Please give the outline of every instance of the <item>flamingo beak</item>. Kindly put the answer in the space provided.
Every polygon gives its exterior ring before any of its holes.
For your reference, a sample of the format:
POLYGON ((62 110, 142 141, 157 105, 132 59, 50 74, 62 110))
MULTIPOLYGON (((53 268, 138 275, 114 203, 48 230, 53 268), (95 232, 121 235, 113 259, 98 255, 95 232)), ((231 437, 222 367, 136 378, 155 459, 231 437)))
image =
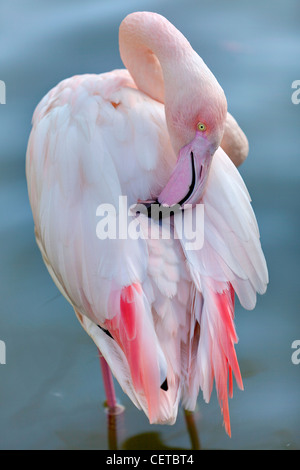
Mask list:
POLYGON ((168 182, 157 199, 160 204, 168 206, 172 206, 178 204, 183 207, 186 204, 196 204, 201 198, 204 191, 209 172, 210 167, 215 148, 202 133, 196 131, 196 135, 192 142, 185 146, 180 151, 176 166, 172 173, 168 182))

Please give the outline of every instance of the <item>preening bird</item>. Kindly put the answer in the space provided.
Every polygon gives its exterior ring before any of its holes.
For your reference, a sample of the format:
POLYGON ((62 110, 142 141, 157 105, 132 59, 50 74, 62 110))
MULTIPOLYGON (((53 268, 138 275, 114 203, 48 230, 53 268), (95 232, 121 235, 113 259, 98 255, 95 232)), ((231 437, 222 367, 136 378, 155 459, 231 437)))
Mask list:
MULTIPOLYGON (((26 159, 26 173, 37 242, 49 272, 60 291, 72 305, 81 324, 94 341, 115 377, 136 406, 144 410, 151 423, 175 423, 180 400, 185 409, 194 410, 200 388, 207 403, 210 399, 214 381, 226 431, 230 435, 228 396, 232 396, 234 374, 238 387, 243 385, 234 345, 237 341, 234 319, 234 292, 245 309, 254 309, 257 293, 265 293, 268 280, 267 266, 261 247, 258 228, 248 192, 236 167, 246 158, 248 151, 247 139, 235 120, 228 112, 225 95, 217 80, 184 36, 165 17, 149 12, 137 12, 129 15, 121 22, 119 33, 120 54, 126 69, 100 74, 87 74, 63 80, 44 97, 35 110, 26 159), (119 196, 126 196, 131 207, 141 201, 155 202, 164 206, 180 205, 181 211, 172 218, 174 227, 187 208, 196 216, 197 205, 204 204, 204 241, 201 249, 189 250, 186 236, 156 237, 98 237, 96 231, 99 215, 97 208, 103 204, 116 209, 110 214, 117 227, 123 215, 119 206, 119 196)), ((135 217, 145 236, 149 227, 147 214, 141 213, 135 217)))

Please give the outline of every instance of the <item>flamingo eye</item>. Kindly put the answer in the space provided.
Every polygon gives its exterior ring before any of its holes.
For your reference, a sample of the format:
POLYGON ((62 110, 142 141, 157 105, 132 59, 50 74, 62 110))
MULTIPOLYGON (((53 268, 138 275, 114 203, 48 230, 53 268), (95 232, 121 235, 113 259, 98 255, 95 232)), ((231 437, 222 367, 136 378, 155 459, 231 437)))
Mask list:
POLYGON ((202 132, 206 130, 206 128, 207 128, 205 124, 201 122, 200 121, 197 125, 197 129, 202 132))

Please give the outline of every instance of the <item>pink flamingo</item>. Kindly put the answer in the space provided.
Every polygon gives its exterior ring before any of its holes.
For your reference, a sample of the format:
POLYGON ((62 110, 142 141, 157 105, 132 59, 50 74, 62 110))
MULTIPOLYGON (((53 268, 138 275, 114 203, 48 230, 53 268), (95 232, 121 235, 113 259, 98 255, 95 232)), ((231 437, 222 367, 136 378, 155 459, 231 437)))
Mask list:
MULTIPOLYGON (((210 399, 214 380, 227 434, 231 434, 228 401, 233 392, 232 374, 241 390, 243 386, 234 346, 237 340, 234 322, 234 290, 245 309, 254 309, 257 293, 264 294, 268 280, 267 266, 261 249, 258 229, 247 190, 236 168, 248 155, 248 141, 235 120, 228 112, 224 92, 214 76, 183 35, 163 17, 155 13, 137 12, 127 16, 120 25, 120 53, 127 70, 115 70, 105 74, 76 76, 62 81, 45 96, 35 110, 27 154, 26 167, 29 195, 34 221, 36 239, 49 272, 60 291, 72 305, 81 324, 101 352, 104 378, 109 407, 116 405, 109 368, 136 406, 144 410, 151 423, 175 423, 180 399, 185 410, 194 410, 200 388, 207 403, 210 399), (170 206, 180 203, 183 209, 190 203, 194 212, 197 202, 205 207, 204 244, 200 250, 188 250, 185 239, 116 238, 99 240, 96 235, 97 207, 103 203, 118 207, 119 195, 126 195, 130 206, 140 200, 155 201, 170 206)), ((120 215, 117 211, 114 218, 118 222, 120 215)), ((141 220, 149 219, 141 213, 141 220)))

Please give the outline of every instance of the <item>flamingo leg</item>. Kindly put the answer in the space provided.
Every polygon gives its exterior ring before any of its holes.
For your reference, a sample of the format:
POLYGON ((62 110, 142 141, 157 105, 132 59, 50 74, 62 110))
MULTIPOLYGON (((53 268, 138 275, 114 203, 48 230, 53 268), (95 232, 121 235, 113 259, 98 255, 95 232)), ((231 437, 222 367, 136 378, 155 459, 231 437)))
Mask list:
POLYGON ((113 411, 117 407, 117 403, 114 386, 112 374, 110 369, 106 361, 99 350, 98 349, 103 381, 106 396, 107 404, 109 411, 113 411))
POLYGON ((104 387, 106 396, 106 403, 108 410, 109 415, 118 415, 124 411, 124 407, 117 402, 114 385, 113 381, 113 377, 110 369, 105 359, 102 355, 99 349, 98 350, 99 356, 102 374, 104 387))
POLYGON ((102 355, 99 349, 98 349, 100 364, 102 373, 103 381, 106 397, 106 404, 108 412, 108 419, 107 423, 108 427, 108 442, 109 450, 118 450, 117 433, 117 415, 121 414, 124 411, 124 407, 117 402, 113 380, 113 377, 110 369, 105 359, 102 355))
POLYGON ((194 450, 200 450, 201 446, 196 425, 193 412, 188 411, 184 409, 184 414, 187 427, 188 433, 190 437, 192 448, 194 450))

